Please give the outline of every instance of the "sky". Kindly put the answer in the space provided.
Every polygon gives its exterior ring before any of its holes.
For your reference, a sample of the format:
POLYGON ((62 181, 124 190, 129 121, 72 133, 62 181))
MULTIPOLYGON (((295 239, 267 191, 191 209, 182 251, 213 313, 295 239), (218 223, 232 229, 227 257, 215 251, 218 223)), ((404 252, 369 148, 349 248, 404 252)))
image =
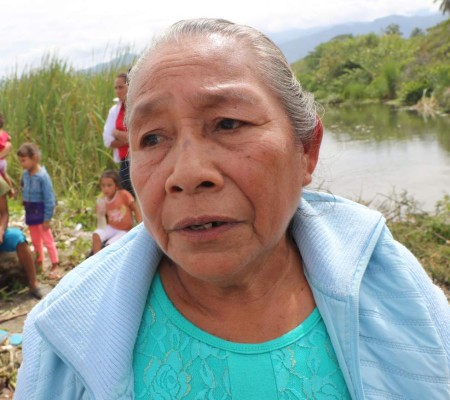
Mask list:
POLYGON ((438 5, 431 0, 274 0, 226 0, 222 1, 208 0, 162 0, 158 1, 142 0, 0 0, 1 19, 0 26, 0 78, 18 71, 39 65, 44 54, 60 57, 76 68, 85 68, 115 57, 117 47, 131 47, 137 54, 144 49, 154 35, 172 23, 181 19, 203 17, 218 17, 253 26, 267 34, 275 33, 285 30, 295 28, 303 29, 317 27, 325 27, 353 21, 362 22, 393 14, 403 15, 407 16, 438 11, 438 5))

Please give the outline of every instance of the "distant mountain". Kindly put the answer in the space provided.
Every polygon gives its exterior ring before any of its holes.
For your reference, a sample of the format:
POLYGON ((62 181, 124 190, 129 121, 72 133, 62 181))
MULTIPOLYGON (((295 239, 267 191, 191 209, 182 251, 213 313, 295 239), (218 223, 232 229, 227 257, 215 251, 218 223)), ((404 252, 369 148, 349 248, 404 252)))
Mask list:
MULTIPOLYGON (((389 24, 399 24, 401 33, 408 38, 415 27, 425 30, 443 21, 446 18, 440 14, 431 14, 433 15, 414 16, 408 17, 396 15, 387 16, 370 22, 358 22, 343 24, 325 28, 291 29, 274 33, 267 34, 281 49, 290 63, 297 61, 305 56, 320 44, 326 42, 335 37, 344 34, 362 35, 363 34, 373 33, 380 34, 389 24)), ((109 61, 92 66, 81 71, 85 73, 97 73, 112 68, 116 69, 125 66, 131 66, 138 57, 137 54, 127 53, 109 61)))
POLYGON ((309 36, 329 28, 325 28, 323 27, 318 27, 303 29, 294 28, 278 32, 266 33, 270 38, 272 40, 278 45, 281 43, 285 43, 291 41, 300 37, 309 36))
POLYGON ((126 53, 119 56, 109 61, 97 64, 91 67, 81 70, 82 73, 90 73, 94 74, 102 72, 108 70, 112 68, 116 69, 123 68, 125 73, 127 68, 131 67, 136 60, 138 56, 135 54, 130 53, 126 53))
MULTIPOLYGON (((386 27, 391 24, 396 24, 400 26, 400 31, 404 37, 409 37, 413 28, 418 28, 425 30, 441 22, 447 18, 440 14, 431 14, 433 15, 405 17, 405 16, 393 15, 377 19, 371 22, 358 22, 339 25, 324 29, 314 33, 309 33, 300 31, 295 39, 282 42, 279 40, 288 36, 281 33, 270 36, 281 49, 290 63, 297 61, 303 58, 316 47, 320 44, 328 41, 337 36, 345 34, 361 35, 370 33, 381 34, 386 27)), ((285 33, 297 32, 292 30, 285 33)))

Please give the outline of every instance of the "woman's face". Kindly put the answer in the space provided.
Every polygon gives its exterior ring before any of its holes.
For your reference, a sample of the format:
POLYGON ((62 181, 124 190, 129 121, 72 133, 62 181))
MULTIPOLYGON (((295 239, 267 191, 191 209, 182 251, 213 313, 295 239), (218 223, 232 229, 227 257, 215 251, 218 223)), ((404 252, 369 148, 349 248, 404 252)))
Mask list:
POLYGON ((251 268, 260 268, 267 262, 273 262, 285 250, 287 226, 297 207, 303 183, 308 183, 315 164, 304 150, 294 145, 292 128, 288 118, 278 101, 255 72, 251 52, 228 39, 213 38, 206 40, 189 39, 180 45, 169 45, 156 52, 134 79, 129 123, 132 179, 142 210, 145 226, 164 252, 185 272, 204 281, 219 282, 242 278, 251 268))
POLYGON ((125 79, 121 77, 117 77, 114 82, 114 89, 116 97, 118 98, 120 102, 124 102, 126 98, 128 89, 125 79))

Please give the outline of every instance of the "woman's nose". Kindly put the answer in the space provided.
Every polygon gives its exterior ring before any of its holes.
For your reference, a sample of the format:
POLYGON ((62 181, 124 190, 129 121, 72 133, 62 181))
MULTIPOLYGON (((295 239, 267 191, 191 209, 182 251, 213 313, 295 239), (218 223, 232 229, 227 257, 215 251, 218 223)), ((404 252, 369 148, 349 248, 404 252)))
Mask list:
POLYGON ((201 139, 188 139, 177 145, 173 150, 173 167, 171 173, 166 181, 166 192, 172 194, 178 193, 193 194, 200 193, 206 191, 215 191, 219 190, 223 187, 224 179, 219 169, 210 145, 203 143, 201 139))

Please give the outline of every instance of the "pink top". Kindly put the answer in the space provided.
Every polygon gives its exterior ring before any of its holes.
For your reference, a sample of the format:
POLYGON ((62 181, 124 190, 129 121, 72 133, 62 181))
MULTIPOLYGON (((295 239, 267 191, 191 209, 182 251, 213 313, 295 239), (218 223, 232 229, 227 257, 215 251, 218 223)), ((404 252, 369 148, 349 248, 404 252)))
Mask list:
POLYGON ((0 130, 0 150, 3 150, 8 142, 11 140, 10 136, 6 131, 2 130, 0 130))

